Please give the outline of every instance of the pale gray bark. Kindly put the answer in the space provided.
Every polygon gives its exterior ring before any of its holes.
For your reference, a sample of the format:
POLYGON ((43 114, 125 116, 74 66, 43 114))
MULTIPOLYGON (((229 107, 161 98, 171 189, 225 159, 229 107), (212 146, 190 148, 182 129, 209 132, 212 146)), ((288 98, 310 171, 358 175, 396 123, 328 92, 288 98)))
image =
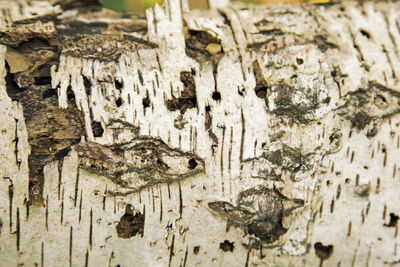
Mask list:
POLYGON ((79 266, 395 266, 400 261, 398 230, 400 175, 400 138, 399 134, 400 90, 398 78, 400 74, 400 3, 350 2, 328 5, 298 5, 247 6, 211 0, 211 10, 188 10, 186 0, 168 0, 165 4, 146 11, 146 17, 121 15, 105 10, 86 13, 78 9, 64 11, 45 2, 0 1, 0 62, 7 61, 8 69, 1 63, 0 96, 0 178, 0 227, 0 265, 79 266), (24 48, 25 43, 40 50, 24 48), (51 76, 51 81, 45 82, 46 73, 51 76), (29 180, 37 185, 29 189, 29 180))

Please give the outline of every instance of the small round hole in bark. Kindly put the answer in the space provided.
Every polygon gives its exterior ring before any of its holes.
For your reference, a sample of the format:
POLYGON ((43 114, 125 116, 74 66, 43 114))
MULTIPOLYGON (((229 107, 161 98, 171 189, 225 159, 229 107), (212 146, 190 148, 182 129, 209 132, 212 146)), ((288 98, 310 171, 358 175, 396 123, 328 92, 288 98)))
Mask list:
POLYGON ((234 248, 234 242, 229 242, 228 240, 224 240, 226 241, 220 243, 220 249, 224 251, 225 252, 233 252, 234 248))
POLYGON ((193 253, 197 255, 199 253, 200 247, 201 246, 194 246, 193 251, 193 253))
POLYGON ((91 125, 93 133, 93 136, 96 137, 101 137, 103 135, 104 131, 104 130, 100 122, 94 121, 92 121, 91 125))
POLYGON ((264 86, 256 89, 256 93, 257 97, 264 99, 266 96, 267 91, 267 87, 264 86))
POLYGON ((117 108, 118 107, 122 106, 122 99, 120 98, 118 98, 115 103, 116 103, 117 108))
POLYGON ((119 90, 123 88, 123 82, 121 81, 115 80, 115 88, 119 90))
POLYGON ((147 97, 142 100, 142 104, 145 109, 149 107, 150 107, 150 101, 149 97, 147 97))
POLYGON ((296 58, 296 61, 298 65, 302 65, 304 62, 305 61, 301 58, 296 58))
POLYGON ((217 91, 212 94, 212 98, 216 101, 222 100, 221 99, 221 94, 217 91))
POLYGON ((196 160, 194 159, 190 159, 188 163, 188 168, 193 170, 194 169, 195 169, 198 164, 196 160))
POLYGON ((205 109, 206 112, 210 112, 211 111, 211 107, 210 106, 206 106, 205 109))

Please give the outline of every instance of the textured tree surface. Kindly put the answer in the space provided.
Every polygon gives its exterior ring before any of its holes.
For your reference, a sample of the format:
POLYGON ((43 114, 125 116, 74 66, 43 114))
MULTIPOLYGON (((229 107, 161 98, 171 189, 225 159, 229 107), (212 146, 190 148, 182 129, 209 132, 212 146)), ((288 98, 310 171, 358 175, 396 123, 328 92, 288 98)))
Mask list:
POLYGON ((73 1, 44 2, 0 1, 0 195, 0 258, 2 266, 395 266, 400 262, 398 223, 400 212, 400 84, 400 2, 350 2, 319 5, 289 5, 249 6, 220 1, 210 1, 211 10, 189 10, 186 0, 167 0, 163 7, 157 5, 144 15, 120 14, 107 10, 83 8, 73 1))

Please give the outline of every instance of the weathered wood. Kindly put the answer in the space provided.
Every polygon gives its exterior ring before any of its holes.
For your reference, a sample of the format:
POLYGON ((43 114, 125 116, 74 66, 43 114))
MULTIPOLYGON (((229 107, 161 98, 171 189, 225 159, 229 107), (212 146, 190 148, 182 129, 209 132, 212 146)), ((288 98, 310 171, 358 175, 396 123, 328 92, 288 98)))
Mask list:
POLYGON ((399 134, 400 114, 400 2, 350 2, 321 5, 287 5, 251 6, 220 1, 210 1, 210 10, 189 10, 186 0, 169 0, 146 11, 146 15, 120 14, 107 10, 85 9, 71 1, 63 3, 0 1, 0 26, 0 77, 0 188, 0 257, 2 265, 79 266, 327 266, 394 266, 399 263, 398 230, 400 175, 400 138, 399 134))

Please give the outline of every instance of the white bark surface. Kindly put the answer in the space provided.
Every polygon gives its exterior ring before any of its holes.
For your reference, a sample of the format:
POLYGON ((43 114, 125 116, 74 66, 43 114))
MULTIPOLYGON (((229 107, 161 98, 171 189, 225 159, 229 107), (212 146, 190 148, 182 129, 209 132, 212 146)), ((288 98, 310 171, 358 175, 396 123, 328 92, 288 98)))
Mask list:
MULTIPOLYGON (((152 187, 140 176, 124 173, 128 186, 121 186, 107 169, 99 175, 78 165, 85 160, 76 145, 63 160, 50 162, 44 170, 43 206, 27 206, 29 174, 28 159, 30 151, 22 106, 8 97, 4 80, 0 78, 0 178, 0 244, 0 259, 3 266, 208 266, 375 266, 395 266, 400 261, 397 217, 400 213, 399 81, 400 69, 400 3, 348 2, 336 5, 216 6, 220 9, 189 11, 185 1, 168 0, 163 7, 157 5, 146 11, 148 32, 144 35, 133 33, 134 37, 156 45, 131 51, 123 47, 118 48, 121 55, 115 62, 75 55, 78 48, 62 50, 59 66, 52 69, 52 87, 57 90, 60 108, 67 108, 67 88, 72 88, 78 107, 84 115, 87 140, 110 146, 151 140, 157 144, 149 149, 162 149, 155 138, 162 140, 175 154, 166 149, 163 160, 172 168, 172 180, 165 182, 162 170, 155 173, 152 187), (211 61, 188 57, 186 40, 193 31, 205 31, 221 42, 222 51, 215 73, 211 61), (282 227, 288 230, 270 242, 250 232, 247 225, 263 217, 267 225, 277 226, 266 214, 279 215, 273 209, 279 209, 282 227), (144 233, 125 238, 118 236, 117 226, 126 212, 128 204, 144 216, 144 233), (172 112, 167 106, 168 100, 181 97, 186 86, 182 80, 182 71, 194 76, 196 105, 172 112), (100 121, 105 131, 101 137, 94 137, 90 120, 100 121), (231 203, 231 212, 214 209, 210 203, 231 203), (186 169, 191 157, 199 157, 196 173, 186 169), (278 203, 270 200, 277 191, 286 197, 278 203), (91 83, 89 96, 85 89, 84 76, 91 83), (260 87, 265 87, 265 97, 255 94, 260 87), (252 214, 250 220, 243 219, 243 209, 252 214), (327 250, 332 246, 331 253, 324 253, 321 244, 327 250), (114 103, 119 97, 123 103, 119 106, 114 103), (143 101, 147 97, 149 106, 144 108, 143 101), (211 96, 219 91, 219 101, 211 96), (225 242, 228 252, 219 247, 225 242)), ((0 28, 6 32, 8 23, 29 17, 62 11, 46 3, 0 2, 0 28)), ((99 54, 110 49, 111 41, 96 49, 99 54)), ((140 161, 134 158, 123 166, 141 166, 140 161)), ((6 46, 0 46, 0 62, 4 61, 6 46)), ((80 20, 94 22, 97 18, 87 16, 80 20)), ((5 67, 1 64, 1 77, 6 75, 5 67)), ((61 16, 72 16, 70 11, 61 16)))

